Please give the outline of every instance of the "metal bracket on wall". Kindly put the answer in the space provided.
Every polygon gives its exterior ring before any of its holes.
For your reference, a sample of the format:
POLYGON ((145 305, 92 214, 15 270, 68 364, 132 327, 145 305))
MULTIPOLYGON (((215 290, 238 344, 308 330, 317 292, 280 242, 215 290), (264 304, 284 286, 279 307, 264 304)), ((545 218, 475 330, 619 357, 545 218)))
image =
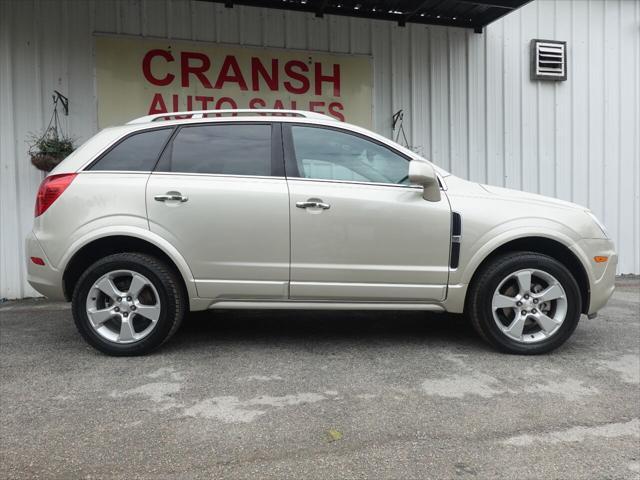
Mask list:
POLYGON ((396 143, 400 143, 400 135, 403 138, 405 147, 409 148, 409 144, 403 126, 403 109, 401 109, 392 115, 392 131, 396 133, 396 126, 399 125, 394 140, 396 143))
POLYGON ((68 97, 65 96, 56 90, 54 90, 54 95, 52 96, 54 105, 54 110, 59 100, 62 105, 64 112, 65 116, 68 116, 69 112, 68 97))

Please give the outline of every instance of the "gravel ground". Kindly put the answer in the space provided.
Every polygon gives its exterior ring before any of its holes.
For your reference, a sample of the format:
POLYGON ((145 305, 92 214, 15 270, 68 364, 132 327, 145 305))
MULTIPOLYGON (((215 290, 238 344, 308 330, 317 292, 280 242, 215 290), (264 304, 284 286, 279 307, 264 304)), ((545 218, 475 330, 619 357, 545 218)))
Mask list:
POLYGON ((413 312, 293 312, 222 311, 191 316, 171 342, 155 354, 141 358, 109 358, 89 348, 75 331, 68 305, 32 300, 0 305, 0 478, 324 478, 449 478, 616 479, 640 477, 640 280, 622 279, 611 301, 596 320, 583 320, 566 346, 551 354, 532 358, 497 354, 480 341, 462 318, 413 312))

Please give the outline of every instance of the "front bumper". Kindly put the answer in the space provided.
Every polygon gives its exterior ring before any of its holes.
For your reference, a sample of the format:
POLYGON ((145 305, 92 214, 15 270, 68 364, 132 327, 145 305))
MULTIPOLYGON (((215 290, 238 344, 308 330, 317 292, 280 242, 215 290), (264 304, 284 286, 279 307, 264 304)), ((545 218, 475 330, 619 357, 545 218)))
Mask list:
POLYGON ((51 266, 50 262, 35 235, 31 231, 26 238, 25 243, 25 247, 27 267, 27 279, 30 285, 41 294, 52 300, 65 300, 63 289, 62 273, 51 266), (31 257, 36 257, 44 259, 45 265, 37 265, 31 261, 31 257))
POLYGON ((583 258, 583 262, 587 262, 590 288, 590 300, 587 314, 592 315, 598 312, 608 301, 614 292, 615 286, 615 280, 618 258, 614 243, 608 239, 583 239, 577 243, 573 250, 583 258), (597 263, 593 260, 595 256, 604 256, 608 257, 608 261, 603 263, 597 263))

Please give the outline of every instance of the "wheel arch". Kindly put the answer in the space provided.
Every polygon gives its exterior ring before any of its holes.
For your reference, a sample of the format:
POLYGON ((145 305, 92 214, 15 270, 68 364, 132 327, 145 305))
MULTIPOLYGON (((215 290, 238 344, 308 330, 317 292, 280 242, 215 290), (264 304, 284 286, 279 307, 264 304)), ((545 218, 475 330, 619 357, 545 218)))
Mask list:
MULTIPOLYGON (((581 313, 588 313, 590 302, 590 288, 589 277, 583 264, 579 258, 571 249, 561 242, 552 238, 536 236, 527 236, 510 240, 493 249, 489 254, 485 256, 475 269, 468 285, 472 285, 481 270, 495 258, 506 253, 522 251, 526 251, 543 254, 553 258, 566 267, 571 273, 578 284, 582 298, 581 313)), ((465 304, 468 297, 469 288, 465 295, 465 304)))
POLYGON ((76 249, 73 253, 68 255, 68 260, 65 264, 62 281, 65 300, 70 301, 78 280, 87 267, 104 256, 116 253, 137 252, 152 255, 166 262, 178 275, 187 294, 187 298, 198 297, 191 273, 187 265, 177 252, 168 251, 149 239, 128 232, 101 236, 88 240, 76 249))

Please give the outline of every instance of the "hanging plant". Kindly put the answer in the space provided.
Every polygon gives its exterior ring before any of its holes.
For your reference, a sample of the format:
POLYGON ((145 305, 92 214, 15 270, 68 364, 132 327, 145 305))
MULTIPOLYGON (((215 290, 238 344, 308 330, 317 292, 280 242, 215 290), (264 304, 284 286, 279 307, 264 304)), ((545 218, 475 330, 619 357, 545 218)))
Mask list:
POLYGON ((54 91, 53 102, 53 112, 48 126, 41 135, 32 135, 30 147, 28 152, 31 158, 31 163, 38 169, 48 172, 57 166, 60 162, 74 151, 73 139, 63 132, 58 113, 58 101, 62 104, 66 116, 68 114, 68 99, 57 91, 54 91))

